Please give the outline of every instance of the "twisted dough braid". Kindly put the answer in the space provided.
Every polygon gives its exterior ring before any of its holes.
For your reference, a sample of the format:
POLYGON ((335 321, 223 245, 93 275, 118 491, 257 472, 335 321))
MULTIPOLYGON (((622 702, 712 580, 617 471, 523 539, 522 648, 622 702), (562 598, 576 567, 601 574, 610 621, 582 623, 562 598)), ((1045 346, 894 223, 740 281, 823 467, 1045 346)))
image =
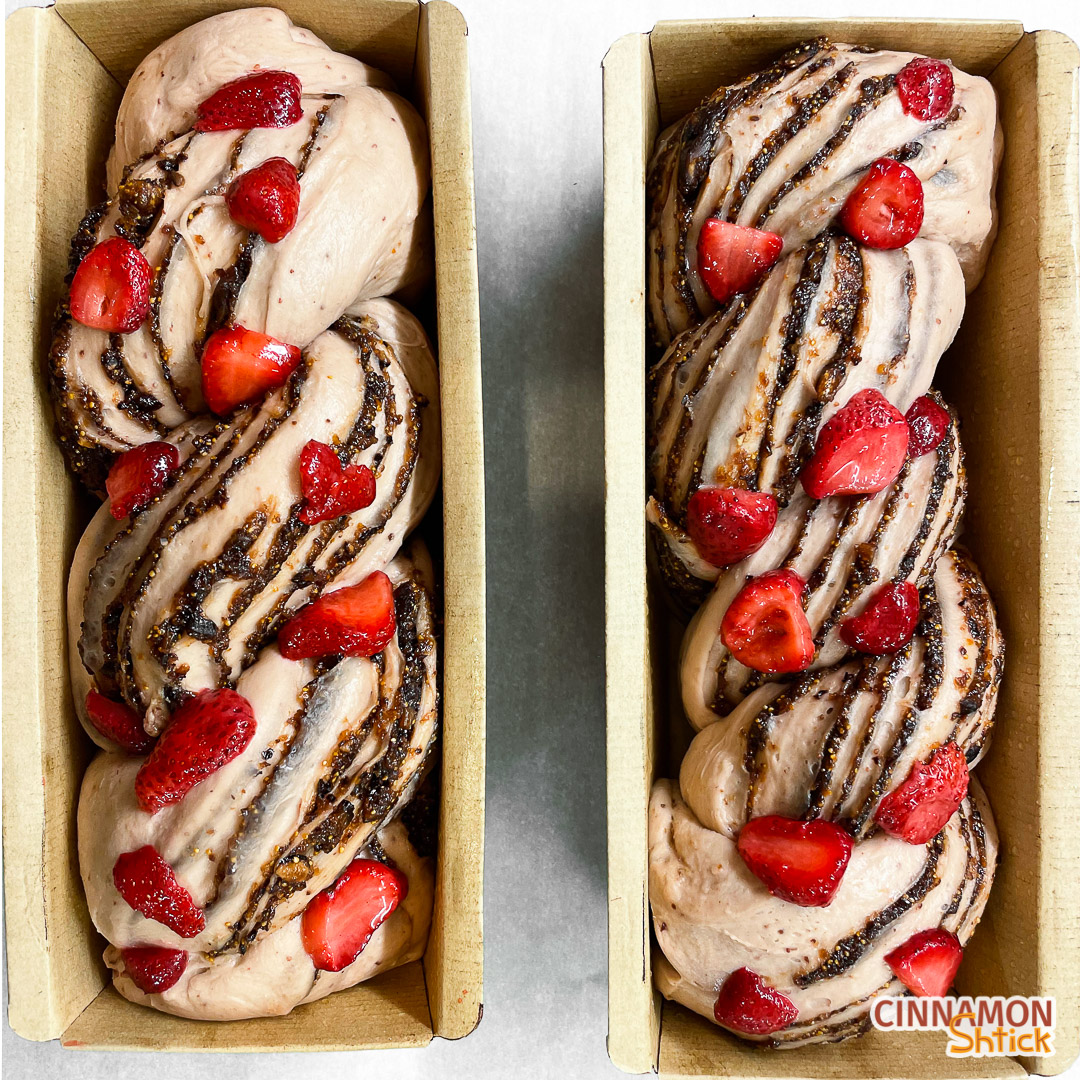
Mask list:
POLYGON ((987 750, 1005 648, 990 595, 971 559, 955 549, 967 487, 956 415, 930 386, 939 361, 959 327, 968 291, 980 278, 994 230, 994 178, 1001 145, 993 90, 986 81, 955 70, 953 109, 939 121, 922 122, 901 109, 895 75, 915 56, 817 40, 797 47, 766 69, 715 93, 658 139, 648 183, 647 302, 652 343, 664 352, 648 372, 647 444, 651 562, 678 611, 690 618, 679 663, 683 706, 696 734, 681 764, 678 781, 658 780, 650 803, 650 898, 657 942, 656 981, 663 994, 713 1020, 717 992, 731 972, 748 967, 794 1003, 796 1020, 770 1036, 741 1035, 781 1047, 842 1039, 866 1030, 873 997, 906 992, 883 958, 919 930, 945 927, 965 944, 979 921, 993 878, 998 844, 988 804, 976 780, 946 827, 926 845, 912 845, 879 830, 873 816, 884 799, 941 745, 954 741, 973 767, 987 750), (823 423, 865 388, 879 391, 902 412, 927 392, 950 416, 945 436, 933 451, 908 460, 894 482, 876 494, 812 499, 798 481, 823 423), (735 849, 740 830, 751 818, 771 815, 838 823, 856 840, 849 865, 829 906, 804 908, 777 898, 750 871, 735 849), (808 669, 784 680, 738 663, 720 637, 722 618, 749 578, 777 569, 793 570, 806 584, 802 603, 816 646, 808 669), (919 238, 897 250, 869 250, 837 230, 836 215, 870 163, 883 155, 908 163, 923 183, 926 213, 919 238), (779 506, 777 525, 759 550, 731 567, 711 566, 688 533, 687 505, 694 492, 710 485, 773 493, 779 506), (697 235, 709 217, 776 232, 784 241, 783 257, 746 293, 718 307, 697 270, 697 235), (920 592, 921 616, 913 638, 892 656, 854 653, 838 634, 842 620, 862 613, 879 587, 888 582, 915 584, 920 592))

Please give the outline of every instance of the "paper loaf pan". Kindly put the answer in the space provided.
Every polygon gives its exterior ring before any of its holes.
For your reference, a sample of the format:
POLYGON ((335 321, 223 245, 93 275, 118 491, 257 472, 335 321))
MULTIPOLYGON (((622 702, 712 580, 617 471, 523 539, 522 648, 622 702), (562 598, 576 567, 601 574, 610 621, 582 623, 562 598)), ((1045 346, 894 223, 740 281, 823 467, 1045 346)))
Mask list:
MULTIPOLYGON (((475 1028, 482 1010, 482 880, 484 804, 485 580, 483 451, 479 325, 466 26, 451 3, 404 0, 287 0, 278 6, 331 45, 390 72, 428 121, 431 145, 436 254, 434 333, 440 362, 444 451, 442 540, 445 631, 442 640, 441 799, 435 911, 425 958, 279 1018, 219 1023, 182 1020, 130 1004, 106 986, 101 940, 91 925, 79 881, 75 845, 75 808, 79 784, 91 749, 73 713, 67 672, 64 588, 74 546, 92 507, 65 471, 55 439, 43 374, 51 324, 66 270, 68 242, 86 207, 101 199, 104 164, 122 88, 142 56, 171 34, 209 15, 245 5, 241 0, 186 0, 157 4, 134 0, 62 0, 51 9, 19 9, 7 23, 6 285, 4 391, 4 847, 11 1027, 29 1040, 61 1037, 65 1046, 118 1049, 215 1050, 311 1050, 424 1045, 435 1035, 460 1038, 475 1028)), ((425 531, 441 531, 435 507, 425 520, 425 531)))
POLYGON ((1074 893, 1080 869, 1080 743, 1075 704, 1080 686, 1080 581, 1075 550, 1080 524, 1080 300, 1076 89, 1079 58, 1075 44, 1056 32, 1025 33, 1020 23, 770 18, 658 23, 650 35, 628 35, 614 44, 604 61, 606 586, 609 870, 609 1054, 623 1070, 678 1076, 859 1078, 1019 1076, 1063 1072, 1076 1057, 1080 1038, 1080 929, 1074 893), (952 58, 959 67, 990 79, 997 93, 1006 146, 998 188, 999 230, 985 278, 970 299, 958 337, 942 361, 936 382, 961 412, 970 488, 964 541, 978 559, 999 609, 1008 649, 992 747, 978 771, 994 808, 1002 845, 1001 865, 982 924, 967 948, 957 987, 964 994, 1055 996, 1058 1009, 1054 1057, 1031 1059, 946 1057, 944 1033, 874 1033, 846 1043, 770 1052, 737 1040, 696 1015, 662 1000, 652 987, 647 874, 647 801, 654 778, 675 775, 688 734, 675 684, 678 635, 646 576, 645 477, 645 173, 656 135, 719 86, 739 80, 794 44, 824 34, 836 40, 952 58))

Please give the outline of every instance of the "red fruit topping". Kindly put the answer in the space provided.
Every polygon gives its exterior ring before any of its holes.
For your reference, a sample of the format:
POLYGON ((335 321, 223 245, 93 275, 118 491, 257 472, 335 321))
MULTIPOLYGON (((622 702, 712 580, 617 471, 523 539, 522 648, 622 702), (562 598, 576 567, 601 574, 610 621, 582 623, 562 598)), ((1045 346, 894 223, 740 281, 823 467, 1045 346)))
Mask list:
POLYGON ((965 754, 955 742, 950 742, 934 750, 927 762, 917 762, 906 779, 880 802, 874 816, 875 822, 887 833, 911 844, 925 844, 944 828, 967 794, 969 775, 965 754))
POLYGON ((923 121, 937 120, 947 115, 952 107, 954 92, 954 82, 951 68, 942 61, 928 58, 916 58, 903 67, 896 77, 896 83, 903 111, 923 121))
POLYGON ((290 72, 267 70, 241 77, 223 86, 198 106, 195 129, 200 132, 258 128, 283 128, 298 122, 302 117, 301 97, 302 89, 300 79, 290 72))
POLYGON ((285 658, 297 660, 336 654, 351 656, 371 656, 381 651, 394 635, 396 628, 393 587, 387 575, 377 570, 357 585, 340 589, 319 598, 302 609, 282 626, 278 639, 279 650, 285 658))
POLYGON ((940 997, 945 995, 952 983, 963 957, 963 950, 956 935, 941 928, 934 928, 917 933, 885 956, 886 962, 904 985, 917 996, 940 997))
POLYGON ((706 289, 719 304, 725 304, 735 295, 752 287, 777 260, 783 247, 783 240, 779 235, 709 217, 703 224, 698 238, 698 269, 706 289))
POLYGON ((380 862, 359 858, 350 864, 330 887, 317 895, 303 912, 301 926, 302 944, 318 970, 339 971, 351 964, 365 947, 375 931, 393 912, 408 893, 408 881, 402 873, 380 862))
POLYGON ((139 946, 120 949, 127 973, 138 988, 146 994, 163 993, 177 983, 187 966, 188 956, 186 951, 160 946, 139 946))
POLYGON ((180 464, 180 454, 177 446, 161 441, 154 441, 136 446, 120 455, 111 466, 106 482, 106 488, 110 498, 110 512, 115 519, 120 520, 150 504, 164 488, 170 474, 180 464))
POLYGON ((904 418, 877 389, 866 389, 857 393, 825 423, 818 434, 813 455, 802 472, 801 478, 804 489, 814 500, 834 495, 870 494, 878 492, 893 482, 903 466, 907 452, 909 429, 904 418))
POLYGON ((376 491, 376 481, 372 471, 367 465, 355 464, 343 469, 337 453, 327 444, 312 439, 303 448, 300 460, 301 487, 305 502, 299 513, 300 520, 308 525, 355 512, 368 506, 373 502, 376 491))
POLYGON ((916 238, 922 226, 924 214, 924 199, 923 186, 917 175, 908 166, 889 158, 880 158, 871 165, 865 176, 847 198, 839 217, 840 225, 850 236, 870 248, 890 250, 902 247, 916 238))
POLYGON ((152 749, 155 739, 144 730, 142 719, 136 711, 126 704, 110 700, 95 690, 91 690, 87 696, 85 706, 88 717, 97 729, 107 738, 118 744, 130 753, 143 754, 152 749))
POLYGON ((886 584, 876 591, 867 607, 858 615, 846 619, 840 624, 839 635, 845 644, 862 652, 879 655, 895 652, 909 641, 918 622, 920 609, 919 593, 915 584, 907 581, 886 584))
POLYGON ((831 902, 846 870, 852 848, 851 838, 841 826, 824 820, 801 821, 770 814, 749 820, 740 831, 737 848, 747 866, 777 898, 804 907, 824 907, 831 902))
POLYGON ((714 1005, 714 1015, 716 1022, 732 1030, 748 1034, 763 1035, 772 1033, 790 1025, 798 1017, 798 1009, 788 997, 770 986, 756 973, 745 967, 732 972, 721 987, 714 1005))
POLYGON ((226 415, 238 406, 256 401, 266 393, 284 384, 301 359, 301 349, 239 325, 215 331, 205 343, 202 355, 202 388, 207 407, 217 415, 226 415))
POLYGON ((233 181, 226 194, 226 202, 231 218, 238 224, 261 235, 267 242, 276 243, 285 237, 296 224, 300 195, 300 187, 295 167, 285 158, 277 157, 267 160, 242 174, 233 181))
POLYGON ((255 733, 256 723, 251 705, 242 695, 230 689, 204 690, 179 707, 136 777, 135 791, 140 807, 151 813, 180 800, 193 788, 237 756, 248 746, 255 733))
POLYGON ((149 312, 150 291, 153 274, 148 262, 139 249, 122 237, 112 237, 95 246, 81 261, 76 271, 70 288, 69 305, 72 317, 81 324, 113 333, 130 333, 138 328, 149 312))
POLYGON ((905 415, 909 430, 908 457, 915 458, 936 449, 943 439, 951 422, 950 414, 930 397, 925 395, 915 400, 905 415))
POLYGON ((734 488, 706 487, 698 490, 690 497, 687 507, 687 530, 702 557, 715 566, 721 567, 733 564, 754 553, 765 543, 775 526, 778 512, 777 501, 773 495, 734 488))
POLYGON ((147 918, 161 923, 183 938, 195 937, 206 927, 204 914, 184 887, 177 881, 172 868, 152 846, 147 846, 121 854, 117 859, 113 869, 114 884, 123 899, 135 910, 147 918))
POLYGON ((802 597, 806 582, 792 570, 776 569, 762 574, 749 580, 739 592, 724 615, 721 625, 721 640, 740 663, 765 673, 788 673, 804 670, 812 661, 815 649, 812 632, 802 606, 802 597))

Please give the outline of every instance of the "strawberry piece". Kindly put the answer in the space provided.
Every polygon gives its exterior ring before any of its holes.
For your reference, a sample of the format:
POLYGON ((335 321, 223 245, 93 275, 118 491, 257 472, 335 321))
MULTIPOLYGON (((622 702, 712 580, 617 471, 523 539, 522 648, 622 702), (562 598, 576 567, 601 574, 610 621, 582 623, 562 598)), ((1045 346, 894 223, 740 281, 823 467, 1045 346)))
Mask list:
POLYGON ((777 499, 772 494, 749 491, 737 488, 705 487, 694 492, 687 504, 687 531, 702 557, 714 566, 723 567, 737 562, 759 550, 774 529, 778 513, 777 499))
POLYGON ((840 638, 850 647, 869 654, 881 655, 895 652, 910 640, 918 622, 920 609, 919 591, 914 583, 906 581, 889 583, 877 590, 867 607, 859 614, 844 620, 839 627, 840 638))
POLYGON ((186 969, 188 958, 187 951, 161 946, 138 946, 120 949, 127 973, 138 989, 147 994, 163 993, 176 984, 186 969))
POLYGON ((137 712, 125 703, 112 701, 95 690, 91 690, 87 695, 85 706, 87 715, 96 728, 107 738, 118 744, 132 754, 143 754, 152 749, 155 739, 145 731, 142 719, 137 712))
POLYGON ((284 128, 298 122, 302 117, 301 97, 302 89, 300 79, 288 71, 265 70, 241 77, 223 86, 198 106, 195 130, 202 132, 258 128, 284 128))
POLYGON ((140 511, 156 499, 166 485, 169 475, 180 464, 180 454, 177 446, 161 441, 154 441, 134 447, 120 455, 113 463, 106 480, 106 488, 110 498, 110 512, 115 519, 121 520, 130 514, 140 511))
POLYGON ((117 859, 113 869, 114 884, 123 899, 135 910, 147 918, 161 923, 181 937, 188 938, 194 937, 205 929, 205 916, 188 892, 177 880, 170 864, 150 844, 141 848, 121 854, 117 859))
POLYGON ((866 389, 857 393, 825 423, 818 434, 813 455, 803 470, 801 478, 804 489, 814 500, 836 495, 871 494, 880 491, 894 481, 904 464, 910 431, 904 417, 875 389, 866 389))
POLYGON ((112 333, 129 333, 137 330, 148 314, 153 273, 143 253, 129 241, 117 236, 105 240, 94 247, 81 261, 72 280, 69 297, 69 306, 72 317, 81 324, 112 333))
POLYGON ((305 502, 299 513, 300 520, 308 525, 355 512, 370 505, 375 498, 376 488, 375 476, 367 465, 355 464, 343 469, 340 459, 331 446, 311 439, 301 451, 300 466, 301 487, 305 502))
POLYGON ((301 349, 240 325, 216 330, 205 343, 202 355, 202 387, 207 406, 215 414, 226 415, 238 406, 254 402, 270 391, 284 384, 301 359, 301 349))
POLYGON ((300 187, 295 167, 286 158, 274 157, 243 173, 230 184, 225 199, 231 218, 238 224, 261 235, 266 242, 277 243, 293 229, 297 219, 300 195, 300 187))
POLYGON ((896 77, 896 84, 903 111, 923 121, 933 121, 945 116, 951 111, 954 94, 954 82, 951 67, 939 60, 921 57, 911 61, 900 70, 896 77))
POLYGON ((924 214, 924 194, 922 184, 915 172, 907 166, 890 158, 881 158, 872 163, 864 177, 847 198, 839 216, 840 226, 853 238, 870 248, 889 250, 902 247, 916 238, 922 226, 924 214))
POLYGON ((381 651, 392 638, 396 629, 393 587, 385 572, 375 571, 356 586, 345 587, 323 596, 303 608, 282 626, 278 639, 279 650, 284 657, 296 660, 321 657, 334 654, 349 656, 371 656, 381 651))
POLYGON ((351 964, 365 947, 372 935, 406 897, 408 890, 408 879, 399 871, 374 860, 358 858, 349 865, 331 886, 317 895, 303 912, 301 924, 302 944, 318 970, 339 971, 351 964))
POLYGON ((887 833, 911 844, 925 844, 942 830, 959 807, 968 791, 969 772, 964 751, 953 741, 937 748, 926 762, 917 762, 906 779, 882 800, 874 815, 875 822, 887 833))
POLYGON ((786 568, 769 571, 749 580, 739 592, 724 615, 721 625, 721 637, 724 644, 739 662, 758 671, 772 674, 797 672, 805 669, 812 661, 815 648, 811 629, 802 606, 802 599, 805 583, 797 573, 786 568))
POLYGON ((886 955, 885 961, 904 985, 917 996, 932 997, 944 996, 952 984, 963 957, 963 949, 956 935, 942 928, 933 928, 917 933, 886 955))
POLYGON ((909 430, 908 457, 914 458, 935 450, 943 439, 951 423, 951 419, 948 412, 929 396, 925 395, 915 400, 905 415, 909 430))
POLYGON ((136 776, 135 793, 141 807, 150 814, 180 800, 193 788, 237 756, 248 746, 255 733, 256 723, 251 705, 242 695, 230 689, 204 690, 188 700, 177 709, 154 749, 136 776))
POLYGON ((746 1034, 765 1035, 785 1028, 798 1017, 798 1009, 788 997, 767 984, 757 973, 745 967, 736 970, 729 975, 721 987, 714 1005, 714 1016, 717 1023, 732 1030, 746 1034))
POLYGON ((783 247, 783 240, 779 235, 709 217, 703 224, 698 239, 698 269, 706 289, 717 303, 726 304, 731 298, 753 286, 778 259, 783 247))
POLYGON ((852 839, 841 826, 824 820, 802 821, 769 814, 748 821, 740 831, 736 847, 746 865, 777 898, 804 907, 825 907, 831 902, 846 870, 852 849, 852 839))

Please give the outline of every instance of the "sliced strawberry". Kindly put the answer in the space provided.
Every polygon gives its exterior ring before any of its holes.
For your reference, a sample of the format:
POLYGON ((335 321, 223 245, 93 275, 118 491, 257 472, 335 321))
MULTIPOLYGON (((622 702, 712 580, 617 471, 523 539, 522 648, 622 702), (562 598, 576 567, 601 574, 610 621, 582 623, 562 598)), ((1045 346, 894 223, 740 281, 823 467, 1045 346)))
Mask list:
POLYGON ((714 1016, 717 1023, 732 1030, 746 1034, 763 1035, 773 1033, 790 1025, 798 1017, 798 1009, 788 997, 770 986, 755 972, 745 967, 736 970, 729 975, 721 987, 714 1005, 714 1016))
POLYGON ((120 237, 112 237, 96 245, 81 261, 70 285, 69 305, 72 317, 81 324, 113 333, 130 333, 139 328, 149 312, 150 292, 153 274, 148 262, 140 250, 127 240, 120 237))
POLYGON ((864 177, 848 197, 839 216, 840 225, 850 236, 870 248, 889 250, 903 247, 916 238, 922 226, 924 214, 924 195, 922 183, 911 168, 890 158, 880 158, 873 163, 864 177))
POLYGON ((150 844, 141 848, 121 854, 117 859, 113 869, 114 884, 123 899, 135 910, 147 918, 161 923, 181 937, 188 938, 194 937, 205 929, 205 916, 188 892, 177 880, 170 864, 150 844))
POLYGON ((918 622, 920 609, 919 591, 914 583, 906 581, 888 583, 876 591, 867 607, 858 615, 843 620, 839 629, 840 638, 850 647, 869 654, 881 655, 895 652, 910 640, 918 622))
POLYGON ((231 218, 238 224, 261 235, 266 242, 277 243, 293 229, 297 219, 300 195, 300 187, 295 167, 286 158, 274 157, 243 173, 233 181, 226 193, 226 202, 231 218))
POLYGON ((703 224, 698 239, 698 269, 705 287, 716 302, 724 305, 734 296, 751 288, 778 259, 783 247, 783 240, 779 235, 709 217, 703 224))
POLYGON ((751 872, 762 881, 776 898, 804 907, 824 907, 831 902, 845 872, 852 850, 852 839, 841 826, 824 820, 802 821, 774 815, 751 819, 741 829, 737 843, 738 851, 751 872))
POLYGON ((115 519, 120 520, 150 504, 163 490, 170 474, 180 464, 180 454, 177 446, 161 441, 154 441, 134 447, 120 455, 111 466, 106 482, 106 488, 110 498, 110 512, 115 519))
POLYGON ((85 705, 87 715, 97 729, 107 738, 118 744, 130 753, 143 754, 148 752, 153 748, 155 740, 145 731, 142 720, 138 713, 127 704, 110 700, 95 690, 91 690, 87 696, 85 705))
POLYGON ((802 606, 802 597, 806 584, 796 572, 778 568, 750 579, 735 597, 724 616, 721 625, 721 640, 740 663, 759 671, 772 674, 802 671, 812 662, 815 648, 811 629, 802 606))
POLYGON ((298 122, 302 117, 301 95, 302 89, 300 78, 290 72, 271 70, 265 70, 241 77, 223 86, 198 106, 195 129, 200 132, 261 128, 284 128, 298 122))
POLYGON ((952 108, 954 93, 954 80, 950 67, 942 61, 921 56, 911 61, 899 71, 896 77, 896 83, 903 111, 923 121, 933 121, 946 116, 952 108))
POLYGON ((866 389, 857 393, 825 423, 818 434, 813 455, 803 470, 801 478, 804 489, 814 500, 834 495, 870 494, 878 492, 893 482, 903 466, 908 448, 909 428, 904 418, 877 389, 866 389))
POLYGON ((135 793, 141 807, 150 814, 180 800, 193 788, 237 756, 247 747, 255 733, 256 723, 251 705, 242 695, 230 689, 204 690, 179 707, 148 758, 136 776, 135 793))
POLYGON ((702 557, 714 566, 721 567, 733 564, 754 553, 764 544, 775 527, 778 511, 777 500, 773 494, 749 491, 737 488, 706 487, 698 489, 690 498, 687 507, 687 531, 702 557))
POLYGON ((932 997, 943 997, 952 984, 963 957, 962 947, 956 935, 941 928, 933 928, 917 933, 886 955, 885 961, 904 985, 917 996, 932 997))
POLYGON ((948 412, 929 396, 925 395, 915 400, 905 415, 909 430, 908 457, 914 458, 935 450, 943 439, 951 423, 951 419, 948 412))
POLYGON ((355 512, 368 506, 373 502, 376 492, 375 476, 367 465, 355 464, 343 469, 340 459, 331 446, 311 439, 302 449, 300 461, 301 488, 306 503, 299 512, 300 520, 308 525, 355 512))
POLYGON ((906 779, 882 800, 875 813, 874 820, 887 833, 915 845, 925 844, 942 830, 959 807, 968 791, 969 773, 965 754, 954 741, 937 748, 926 762, 917 762, 906 779))
POLYGON ((202 355, 202 388, 207 407, 217 415, 227 415, 238 406, 254 402, 270 391, 284 384, 301 359, 301 349, 240 325, 217 330, 205 343, 202 355))
POLYGON ((176 984, 186 969, 188 958, 187 951, 160 946, 138 946, 120 949, 127 973, 138 989, 147 994, 163 993, 176 984))
POLYGON ((279 650, 284 657, 296 660, 334 655, 371 656, 381 651, 392 638, 396 629, 393 588, 389 578, 382 571, 375 571, 357 585, 343 588, 322 596, 302 609, 282 626, 278 639, 279 650))
POLYGON ((303 912, 301 926, 302 944, 318 970, 339 971, 351 964, 365 947, 372 935, 406 897, 408 890, 408 879, 400 872, 378 861, 358 858, 350 864, 330 887, 317 895, 303 912))

